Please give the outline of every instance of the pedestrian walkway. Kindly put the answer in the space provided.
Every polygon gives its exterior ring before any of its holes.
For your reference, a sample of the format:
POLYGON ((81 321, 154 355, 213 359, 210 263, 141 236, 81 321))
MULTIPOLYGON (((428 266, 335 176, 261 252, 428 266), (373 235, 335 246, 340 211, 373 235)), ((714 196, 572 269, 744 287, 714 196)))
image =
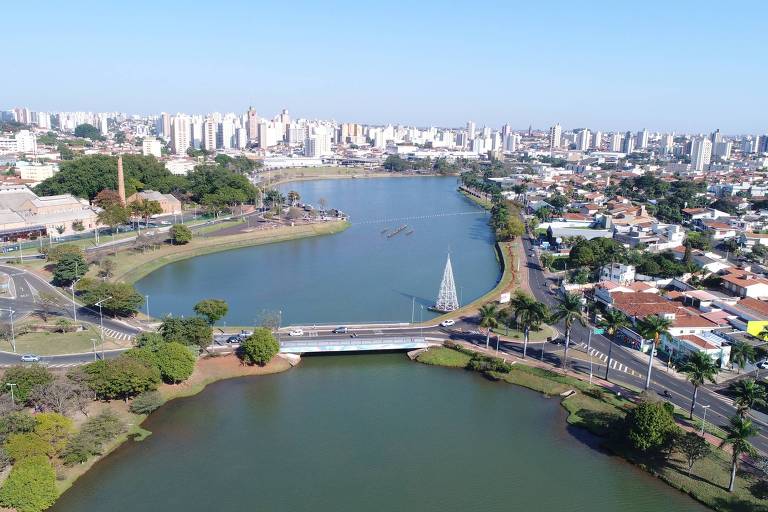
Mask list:
POLYGON ((88 364, 88 362, 71 362, 69 363, 59 363, 47 364, 46 367, 51 369, 60 368, 68 368, 88 364))
POLYGON ((135 335, 120 332, 106 327, 103 329, 105 337, 123 341, 128 341, 133 339, 135 335))
MULTIPOLYGON (((578 346, 583 350, 589 354, 589 355, 598 359, 604 364, 608 361, 608 356, 594 348, 588 347, 587 343, 581 342, 578 346)), ((623 364, 618 362, 615 358, 611 360, 610 369, 629 374, 630 376, 640 377, 640 374, 623 364)))

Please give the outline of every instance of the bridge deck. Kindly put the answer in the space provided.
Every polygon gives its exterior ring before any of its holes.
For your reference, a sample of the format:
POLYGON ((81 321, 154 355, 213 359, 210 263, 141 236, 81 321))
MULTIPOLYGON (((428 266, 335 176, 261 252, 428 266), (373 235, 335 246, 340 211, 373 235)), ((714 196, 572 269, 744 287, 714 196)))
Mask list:
POLYGON ((342 338, 332 339, 314 338, 294 340, 283 340, 280 344, 280 352, 301 354, 306 353, 337 352, 400 350, 410 350, 429 347, 430 343, 423 337, 360 337, 356 338, 342 338))

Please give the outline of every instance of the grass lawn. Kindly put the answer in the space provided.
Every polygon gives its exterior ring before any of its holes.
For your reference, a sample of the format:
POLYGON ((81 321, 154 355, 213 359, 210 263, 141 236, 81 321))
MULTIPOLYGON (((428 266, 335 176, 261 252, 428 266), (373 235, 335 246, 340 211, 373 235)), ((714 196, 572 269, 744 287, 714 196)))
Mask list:
MULTIPOLYGON (((90 327, 83 331, 63 333, 33 332, 16 337, 17 354, 30 353, 41 355, 49 355, 90 352, 94 348, 91 339, 96 339, 97 350, 101 349, 101 343, 99 333, 95 328, 90 327)), ((4 351, 11 351, 10 341, 3 341, 0 345, 4 351)))
POLYGON ((433 347, 420 354, 417 358, 418 361, 425 364, 450 367, 465 368, 469 362, 471 358, 469 355, 444 347, 433 347))
POLYGON ((276 184, 288 181, 330 178, 340 177, 343 178, 374 176, 388 176, 392 174, 381 171, 373 171, 360 167, 347 168, 347 167, 325 166, 323 167, 311 167, 305 168, 301 167, 278 169, 263 171, 258 174, 263 179, 265 184, 276 184))
MULTIPOLYGON (((529 333, 529 342, 538 342, 546 340, 549 337, 554 337, 554 331, 550 326, 545 325, 537 331, 533 330, 529 333)), ((524 338, 524 334, 522 331, 512 328, 501 327, 492 329, 492 333, 522 341, 524 338)))

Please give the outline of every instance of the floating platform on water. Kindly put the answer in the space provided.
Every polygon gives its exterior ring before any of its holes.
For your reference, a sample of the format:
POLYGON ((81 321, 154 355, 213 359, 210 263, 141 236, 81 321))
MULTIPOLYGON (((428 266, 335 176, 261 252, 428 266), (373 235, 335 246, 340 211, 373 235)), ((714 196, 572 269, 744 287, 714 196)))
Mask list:
POLYGON ((399 227, 390 233, 386 235, 388 237, 386 238, 391 238, 397 235, 402 232, 408 228, 407 224, 399 227))

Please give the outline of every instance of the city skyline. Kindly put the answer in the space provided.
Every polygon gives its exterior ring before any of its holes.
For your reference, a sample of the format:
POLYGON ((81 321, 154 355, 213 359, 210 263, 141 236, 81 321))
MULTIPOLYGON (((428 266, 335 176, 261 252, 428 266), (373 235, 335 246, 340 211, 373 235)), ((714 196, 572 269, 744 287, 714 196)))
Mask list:
POLYGON ((25 42, 6 58, 7 69, 26 70, 25 79, 5 81, 3 107, 26 106, 34 110, 154 112, 237 112, 251 103, 261 112, 279 112, 283 107, 308 117, 373 124, 460 126, 472 118, 478 125, 546 128, 557 122, 566 127, 587 127, 609 131, 647 128, 651 131, 705 133, 717 128, 728 134, 765 132, 760 86, 768 72, 756 64, 754 54, 732 48, 761 48, 768 42, 760 24, 765 5, 750 1, 730 13, 727 28, 714 5, 645 3, 641 6, 602 4, 576 10, 563 2, 544 14, 531 5, 444 6, 430 3, 374 9, 345 3, 317 6, 305 4, 251 6, 232 1, 226 9, 211 10, 196 2, 157 6, 142 1, 129 7, 79 1, 78 8, 51 5, 36 11, 19 3, 5 8, 9 18, 35 20, 35 38, 24 37, 23 23, 13 24, 6 29, 11 39, 25 42), (53 47, 63 50, 70 58, 53 56, 53 47), (37 79, 29 79, 33 69, 43 70, 37 79), (59 46, 64 32, 69 46, 59 46))

